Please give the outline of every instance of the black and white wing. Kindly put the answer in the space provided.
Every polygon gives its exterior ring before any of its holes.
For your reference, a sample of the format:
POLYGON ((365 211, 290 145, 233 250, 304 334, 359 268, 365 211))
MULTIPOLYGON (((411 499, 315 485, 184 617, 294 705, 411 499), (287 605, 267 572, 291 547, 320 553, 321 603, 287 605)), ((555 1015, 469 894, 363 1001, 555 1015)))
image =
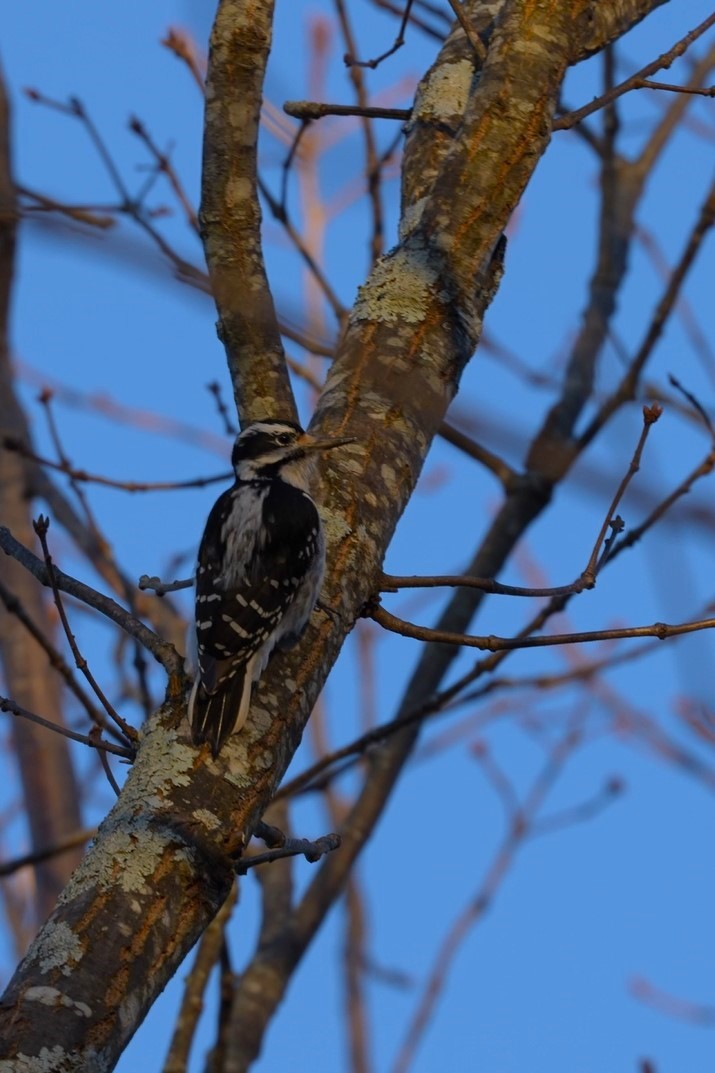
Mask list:
POLYGON ((275 644, 287 633, 300 633, 312 609, 317 592, 299 621, 295 622, 301 590, 319 558, 322 572, 322 537, 317 510, 309 496, 286 485, 279 489, 267 489, 263 495, 241 495, 245 490, 239 484, 219 498, 209 517, 199 550, 196 587, 196 617, 198 673, 189 709, 196 743, 209 740, 215 755, 234 728, 240 729, 248 713, 252 680, 257 680, 275 644), (257 509, 263 511, 260 524, 245 515, 248 509, 257 509))

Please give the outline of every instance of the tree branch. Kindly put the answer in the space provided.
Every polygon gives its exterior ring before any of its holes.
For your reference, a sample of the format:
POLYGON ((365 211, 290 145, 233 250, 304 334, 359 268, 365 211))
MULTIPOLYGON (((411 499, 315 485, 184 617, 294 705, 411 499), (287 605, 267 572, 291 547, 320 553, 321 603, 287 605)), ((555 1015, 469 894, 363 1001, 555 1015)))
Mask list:
POLYGON ((650 625, 529 637, 473 636, 419 626, 394 616, 381 607, 376 607, 370 611, 370 617, 388 630, 409 638, 459 647, 467 647, 489 652, 596 642, 607 640, 641 637, 656 637, 661 640, 685 634, 715 628, 715 619, 708 618, 693 622, 674 624, 659 622, 650 625))
POLYGON ((50 664, 62 678, 68 688, 82 705, 94 724, 106 730, 109 726, 105 716, 94 704, 91 698, 76 679, 71 669, 58 650, 54 647, 25 610, 15 594, 13 593, 0 581, 0 599, 9 613, 17 617, 25 629, 45 652, 50 664))
POLYGON ((266 274, 261 246, 261 215, 257 187, 257 144, 263 81, 271 40, 274 0, 219 0, 211 36, 207 77, 200 224, 211 283, 219 318, 219 336, 224 344, 237 407, 242 423, 269 415, 297 420, 275 309, 266 274))
MULTIPOLYGON (((75 597, 104 615, 139 642, 151 653, 170 675, 182 675, 183 659, 171 644, 162 640, 159 636, 114 601, 74 578, 55 568, 55 580, 59 590, 75 597)), ((47 568, 41 560, 16 540, 6 527, 0 525, 0 549, 17 561, 45 587, 52 587, 47 568)))
POLYGON ((565 115, 554 121, 553 130, 570 129, 588 116, 610 104, 629 91, 647 86, 646 80, 653 74, 660 70, 669 68, 676 59, 684 54, 693 42, 703 35, 711 26, 715 25, 715 12, 676 43, 673 47, 642 68, 633 75, 586 105, 565 115))
POLYGON ((78 733, 29 711, 5 696, 0 696, 0 711, 12 714, 20 718, 25 719, 64 737, 95 749, 105 751, 129 760, 133 760, 135 755, 133 749, 117 745, 104 741, 96 735, 85 735, 78 733))
POLYGON ((92 473, 84 469, 73 466, 66 460, 55 462, 36 453, 26 443, 9 436, 4 436, 0 445, 3 449, 16 452, 39 465, 65 474, 73 480, 85 483, 92 483, 132 493, 143 492, 172 491, 205 487, 217 483, 226 483, 233 475, 228 471, 208 477, 177 481, 158 481, 152 482, 115 479, 92 473))
POLYGON ((71 834, 53 846, 40 848, 22 856, 8 861, 0 862, 0 878, 6 877, 23 868, 36 865, 55 856, 60 855, 84 845, 96 835, 96 828, 88 828, 71 834))
POLYGON ((287 114, 302 121, 309 120, 315 120, 329 116, 358 116, 368 118, 382 118, 404 121, 408 120, 411 114, 410 109, 403 109, 373 106, 345 105, 313 101, 286 101, 283 105, 283 111, 287 114))
POLYGON ((33 523, 33 527, 40 541, 44 557, 49 582, 61 624, 78 668, 84 675, 89 685, 104 708, 107 715, 116 725, 128 743, 133 745, 137 740, 137 731, 118 714, 99 685, 79 649, 69 624, 59 592, 55 568, 48 548, 47 535, 50 521, 41 514, 37 520, 33 523))
POLYGON ((315 863, 323 856, 339 848, 341 841, 339 834, 332 833, 313 840, 294 838, 284 836, 282 844, 274 847, 263 853, 242 857, 236 867, 237 874, 244 875, 250 869, 260 865, 295 856, 303 856, 311 863, 315 863))

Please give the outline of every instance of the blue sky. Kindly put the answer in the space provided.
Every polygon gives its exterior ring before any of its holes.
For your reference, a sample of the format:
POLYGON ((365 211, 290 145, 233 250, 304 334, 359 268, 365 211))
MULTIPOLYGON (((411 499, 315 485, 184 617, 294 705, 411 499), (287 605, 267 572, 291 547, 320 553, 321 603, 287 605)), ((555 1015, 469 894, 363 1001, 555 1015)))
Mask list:
MULTIPOLYGON (((651 1057, 658 1072, 698 1073, 712 1063, 713 1033, 664 1015, 633 999, 628 983, 636 976, 690 1001, 714 1005, 712 912, 715 880, 710 851, 712 790, 614 732, 606 696, 595 696, 589 724, 600 729, 569 764, 545 808, 547 816, 594 797, 610 776, 622 778, 627 790, 596 819, 535 840, 520 851, 493 905, 462 946, 413 1067, 414 1073, 484 1068, 501 1073, 547 1068, 554 1073, 636 1070, 639 1058, 651 1057)), ((71 229, 23 226, 13 330, 22 387, 39 444, 49 447, 35 395, 44 381, 190 425, 206 433, 202 445, 119 422, 58 395, 57 412, 66 452, 78 464, 118 478, 158 480, 220 472, 230 451, 205 383, 228 383, 210 301, 173 281, 169 270, 127 223, 118 236, 82 238, 71 229)), ((84 100, 133 190, 145 178, 146 157, 126 124, 138 114, 162 148, 168 148, 193 200, 199 197, 201 99, 185 68, 158 43, 170 25, 184 25, 203 45, 210 25, 210 6, 184 0, 109 5, 39 1, 4 12, 2 58, 14 103, 16 172, 21 184, 65 201, 105 203, 116 196, 79 123, 26 101, 20 88, 84 100)), ((389 1069, 446 930, 478 888, 502 835, 500 809, 468 747, 484 740, 517 787, 526 787, 543 759, 539 746, 518 728, 520 694, 511 694, 503 716, 483 731, 474 727, 428 763, 413 762, 359 867, 369 908, 371 957, 409 980, 402 989, 368 978, 375 1069, 389 1069)), ((511 224, 506 276, 487 320, 487 332, 531 367, 557 376, 578 324, 593 257, 597 172, 593 155, 576 134, 557 134, 511 224)), ((692 618, 712 599, 710 531, 683 520, 669 523, 606 572, 597 589, 571 604, 566 630, 692 618)), ((468 560, 500 498, 494 481, 443 443, 436 444, 386 560, 395 573, 457 572, 468 560)), ((640 432, 640 414, 630 408, 576 468, 506 570, 503 580, 529 584, 538 569, 554 585, 578 575, 640 432)), ((256 1067, 328 1073, 345 1068, 339 970, 340 910, 335 910, 297 974, 256 1067)), ((92 488, 92 504, 129 574, 164 573, 177 553, 189 563, 216 490, 134 497, 92 488)), ((658 649, 652 658, 609 672, 606 684, 698 756, 709 757, 676 714, 683 694, 712 705, 712 639, 704 633, 658 649)), ((639 217, 673 263, 713 175, 715 124, 712 99, 694 102, 692 112, 711 134, 681 130, 653 174, 639 217)), ((477 436, 517 466, 551 396, 514 376, 505 363, 480 351, 465 375, 454 413, 477 423, 477 436)), ((266 88, 272 104, 307 95, 308 29, 316 17, 330 18, 330 3, 283 1, 266 88)), ((668 408, 647 445, 638 485, 657 499, 671 489, 709 449, 703 433, 668 408)), ((343 303, 350 304, 366 270, 365 202, 359 199, 328 229, 325 262, 343 303)), ((620 78, 654 57, 711 12, 706 2, 661 8, 620 46, 620 78)), ((639 344, 663 285, 643 249, 636 249, 614 329, 629 354, 639 344)), ((712 368, 696 356, 681 318, 670 323, 647 375, 658 385, 673 371, 707 406, 713 398, 712 368)), ((333 744, 349 741, 360 728, 358 656, 350 643, 325 691, 333 744)), ((370 90, 402 108, 435 47, 412 31, 403 50, 369 77, 370 90)), ((181 972, 149 1016, 118 1067, 124 1073, 161 1060, 180 993, 181 972)), ((266 221, 267 258, 277 299, 290 318, 300 320, 308 298, 298 262, 271 221, 266 221)), ((418 653, 417 643, 382 637, 376 644, 379 721, 389 719, 418 653)), ((336 145, 324 155, 320 184, 325 199, 340 199, 355 172, 360 137, 331 120, 336 145)), ((710 240, 683 292, 705 336, 713 339, 715 258, 710 240)), ((665 99, 642 93, 624 103, 623 150, 633 154, 665 99)), ((364 55, 385 50, 396 27, 364 0, 352 0, 364 55)), ((514 633, 531 613, 523 603, 491 599, 474 627, 481 633, 514 633)), ((248 880, 231 937, 237 966, 249 956, 257 912, 255 886, 248 880)), ((76 623, 87 656, 111 684, 107 629, 76 623)), ((599 59, 570 73, 563 97, 571 106, 598 93, 599 59)), ((580 701, 574 693, 527 700, 540 717, 562 728, 580 701)), ((429 625, 441 608, 443 595, 393 598, 387 605, 429 625)), ((513 656, 509 675, 564 670, 564 652, 513 656)), ((199 264, 199 247, 179 214, 159 223, 181 254, 199 264)), ((337 43, 326 73, 326 90, 334 101, 351 99, 337 43)), ((316 805, 301 804, 293 817, 301 834, 321 834, 328 822, 316 805)), ((284 148, 268 134, 260 147, 267 176, 277 190, 284 148)), ((64 568, 96 582, 56 526, 53 546, 64 568)), ((484 711, 475 705, 440 719, 427 733, 428 741, 484 711)), ((610 347, 598 375, 605 391, 621 373, 618 354, 610 347)), ((24 849, 25 830, 17 823, 2 842, 6 854, 24 849)), ((397 182, 387 186, 389 241, 395 240, 397 182)), ((710 484, 690 495, 687 506, 713 504, 710 484)), ((621 509, 629 526, 643 517, 636 497, 621 509)), ((93 809, 100 816, 111 794, 100 786, 93 809)), ((294 763, 297 772, 310 760, 308 740, 294 763)), ((202 1069, 205 1030, 194 1055, 194 1070, 202 1069)), ((310 395, 298 386, 302 414, 309 418, 310 395)), ((169 191, 158 187, 151 204, 170 203, 169 191)), ((381 125, 380 144, 386 146, 395 128, 381 125)), ((12 785, 11 757, 4 758, 6 787, 12 785)), ((662 77, 684 78, 684 62, 662 77)), ((465 653, 456 672, 472 665, 465 653)))

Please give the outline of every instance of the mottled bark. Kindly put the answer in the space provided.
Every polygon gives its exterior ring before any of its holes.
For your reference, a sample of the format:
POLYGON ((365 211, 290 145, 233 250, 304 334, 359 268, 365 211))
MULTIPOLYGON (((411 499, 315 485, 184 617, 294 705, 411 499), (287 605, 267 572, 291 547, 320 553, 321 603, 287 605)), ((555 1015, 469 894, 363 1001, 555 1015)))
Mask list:
POLYGON ((670 0, 608 0, 607 4, 599 0, 593 0, 581 15, 574 40, 576 45, 572 59, 574 63, 586 58, 620 37, 658 7, 670 0))

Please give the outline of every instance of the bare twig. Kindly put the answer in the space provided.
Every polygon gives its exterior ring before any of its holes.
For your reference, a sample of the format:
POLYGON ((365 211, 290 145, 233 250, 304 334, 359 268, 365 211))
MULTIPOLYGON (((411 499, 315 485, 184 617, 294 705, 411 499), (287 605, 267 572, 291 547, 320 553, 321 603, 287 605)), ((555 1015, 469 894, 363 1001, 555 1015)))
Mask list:
POLYGON ((464 11, 461 0, 447 0, 450 6, 475 53, 482 64, 486 58, 487 52, 486 48, 478 35, 474 32, 464 11))
MULTIPOLYGON (((59 468, 70 475, 70 484, 86 520, 86 526, 90 541, 106 559, 113 562, 110 545, 101 530, 82 487, 72 474, 72 468, 69 458, 64 451, 52 404, 53 396, 52 388, 43 387, 39 400, 45 411, 50 437, 53 441, 59 462, 59 468)), ((141 646, 134 642, 134 661, 140 694, 146 718, 150 715, 151 704, 146 677, 146 664, 141 646)), ((105 696, 101 694, 96 683, 91 679, 90 684, 99 697, 108 713, 116 723, 118 718, 113 707, 109 706, 105 696)), ((127 585, 126 592, 130 602, 130 608, 134 611, 133 594, 127 585)), ((105 762, 104 767, 113 787, 117 786, 105 762)))
POLYGON ((621 779, 616 776, 608 779, 600 791, 582 803, 563 810, 550 816, 546 816, 534 822, 529 833, 529 837, 534 838, 568 827, 572 827, 577 824, 589 821, 599 815, 614 802, 616 798, 624 792, 625 787, 621 779))
POLYGON ((214 399, 219 416, 223 424, 225 433, 229 436, 237 436, 238 429, 233 419, 223 398, 221 386, 217 381, 212 381, 205 386, 214 399))
POLYGON ((684 281, 693 265, 705 239, 715 222, 715 180, 710 187, 680 258, 670 277, 640 346, 633 359, 630 366, 617 388, 602 404, 595 415, 579 438, 580 450, 587 446, 604 424, 619 407, 633 398, 643 367, 651 354, 675 305, 684 281))
MULTIPOLYGON (((509 655, 508 650, 501 650, 479 660, 473 668, 439 693, 430 694, 427 699, 404 710, 394 719, 375 727, 351 742, 318 761, 279 789, 276 799, 320 788, 322 781, 329 780, 353 766, 356 758, 361 756, 371 745, 380 743, 421 722, 427 717, 448 710, 449 706, 458 698, 465 688, 484 675, 495 670, 509 655)), ((563 609, 570 595, 566 595, 553 598, 547 606, 543 608, 519 631, 518 638, 527 638, 535 631, 541 629, 552 615, 563 609)), ((490 682, 479 694, 491 691, 492 686, 490 682)), ((475 699, 476 694, 472 694, 469 699, 475 699)))
POLYGON ((83 674, 111 720, 115 723, 129 743, 135 743, 138 738, 137 731, 131 726, 117 713, 92 674, 86 660, 82 655, 71 630, 56 581, 54 565, 48 548, 47 533, 49 526, 49 519, 41 514, 32 524, 41 544, 48 576, 54 600, 60 619, 77 667, 83 674))
MULTIPOLYGON (((85 516, 87 530, 92 542, 111 561, 110 542, 106 539, 100 528, 90 505, 89 500, 80 484, 72 475, 72 468, 63 446, 52 406, 53 392, 48 388, 43 388, 38 398, 45 411, 51 438, 54 444, 61 469, 69 474, 70 484, 85 516)), ((146 675, 146 665, 141 648, 135 641, 134 665, 137 673, 139 691, 146 718, 151 713, 152 707, 146 675)), ((126 733, 116 712, 91 675, 84 659, 76 665, 81 668, 111 719, 126 733)), ((131 586, 125 585, 124 592, 129 601, 131 610, 135 612, 134 595, 131 586)), ((66 619, 60 613, 63 626, 67 629, 66 619)), ((74 640, 69 633, 70 644, 74 645, 74 640)), ((43 550, 47 551, 44 537, 43 542, 43 550)), ((73 647, 73 651, 76 659, 78 654, 73 647)), ((55 599, 57 603, 58 596, 55 590, 55 599)))
POLYGON ((285 212, 287 208, 288 186, 289 178, 293 164, 298 156, 298 151, 303 138, 310 124, 309 120, 303 120, 297 130, 290 145, 281 167, 281 186, 280 205, 285 212))
MULTIPOLYGON (((132 199, 124 182, 118 167, 114 161, 105 142, 81 100, 74 96, 69 98, 68 105, 64 107, 66 114, 72 115, 79 119, 84 126, 97 152, 118 192, 128 206, 132 199)), ((34 98, 44 104, 50 104, 50 99, 38 96, 34 98)))
POLYGON ((275 199, 264 182, 259 177, 258 186, 267 203, 272 214, 282 225, 288 237, 305 263, 334 313, 338 322, 342 323, 346 314, 346 310, 331 285, 327 276, 309 249, 303 238, 291 221, 286 209, 279 201, 275 199))
POLYGON ((55 378, 49 377, 46 373, 24 362, 17 362, 18 373, 26 383, 43 389, 49 385, 59 401, 69 407, 101 416, 114 423, 140 429, 144 432, 169 438, 198 447, 215 455, 226 457, 226 439, 188 422, 183 422, 146 408, 124 404, 106 393, 99 391, 86 392, 55 378))
POLYGON ((201 68, 194 43, 184 30, 170 27, 160 43, 186 64, 201 93, 204 94, 204 73, 201 68))
MULTIPOLYGON (((107 755, 103 750, 99 750, 98 754, 106 779, 117 797, 120 795, 120 788, 111 769, 107 755)), ((99 731, 91 731, 90 736, 98 737, 99 731)))
POLYGON ((290 857, 302 855, 311 863, 317 862, 322 856, 339 848, 342 840, 338 834, 332 833, 314 840, 291 838, 283 835, 284 842, 264 853, 242 858, 236 866, 236 872, 240 875, 246 874, 248 870, 259 865, 290 857))
POLYGON ((653 527, 679 499, 688 494, 697 481, 711 474, 715 468, 715 447, 705 457, 677 487, 656 506, 639 526, 632 528, 622 537, 618 541, 610 553, 609 559, 613 559, 624 550, 635 545, 647 531, 653 527))
MULTIPOLYGON (((367 752, 370 747, 386 740, 395 734, 447 709, 466 687, 482 675, 496 668, 509 653, 502 651, 481 659, 474 668, 440 693, 433 695, 389 721, 375 726, 347 744, 326 755, 298 775, 281 786, 274 799, 279 799, 322 788, 323 782, 330 782, 332 778, 353 766, 355 760, 367 752)), ((544 617, 543 609, 534 621, 528 624, 519 636, 527 636, 535 628, 539 628, 544 617)))
MULTIPOLYGON (((408 22, 415 26, 428 36, 437 41, 444 42, 451 23, 449 15, 440 6, 421 0, 414 0, 413 8, 408 11, 408 22), (444 25, 442 29, 432 25, 427 20, 416 13, 418 7, 444 25)), ((401 19, 405 16, 405 9, 392 0, 371 0, 377 8, 387 11, 401 19)), ((411 7, 408 1, 407 8, 411 7)))
POLYGON ((494 475, 507 491, 519 478, 519 474, 505 461, 447 421, 443 421, 439 430, 440 437, 478 462, 494 475))
POLYGON ((131 117, 129 121, 129 129, 139 137, 153 157, 158 172, 165 176, 177 200, 181 206, 187 221, 189 225, 195 233, 199 234, 199 227, 197 214, 188 196, 168 155, 160 150, 142 122, 136 117, 131 117))
POLYGON ((404 122, 410 118, 411 109, 403 109, 374 106, 345 105, 311 101, 286 101, 283 106, 284 112, 293 117, 305 121, 315 120, 328 116, 356 116, 373 119, 378 118, 397 120, 404 122))
POLYGON ((678 379, 673 375, 669 374, 668 378, 671 385, 686 398, 695 410, 702 420, 710 435, 715 446, 715 427, 712 420, 702 404, 696 396, 682 385, 678 379))
POLYGON ((510 586, 489 578, 479 578, 462 575, 407 576, 382 574, 381 591, 388 592, 406 588, 461 587, 478 589, 486 593, 531 598, 576 595, 595 586, 597 575, 604 562, 603 556, 599 562, 598 556, 609 528, 615 525, 616 532, 620 532, 620 526, 614 524, 615 512, 630 482, 638 471, 642 454, 650 429, 662 414, 662 408, 656 404, 644 407, 643 412, 644 425, 628 469, 619 485, 607 512, 585 569, 572 583, 560 586, 538 587, 510 586))
POLYGON ((715 1007, 697 1003, 679 998, 656 987, 644 978, 637 977, 631 981, 630 988, 632 994, 639 1000, 670 1016, 689 1023, 706 1027, 715 1027, 715 1007))
MULTIPOLYGON (((151 653, 170 675, 182 675, 183 659, 172 645, 165 641, 113 600, 54 567, 53 571, 55 583, 58 589, 74 597, 103 614, 140 643, 151 653)), ((42 585, 51 587, 50 577, 45 564, 29 550, 17 541, 6 527, 0 525, 0 548, 33 574, 42 585)))
POLYGON ((323 379, 316 375, 306 364, 295 359, 287 353, 286 360, 288 367, 292 373, 300 378, 316 392, 321 391, 323 384, 323 379))
MULTIPOLYGON (((383 248, 384 226, 379 159, 371 118, 363 115, 361 122, 363 131, 365 150, 365 172, 367 183, 367 190, 372 212, 372 233, 370 247, 372 264, 382 253, 383 248)), ((364 110, 368 107, 368 96, 362 66, 353 59, 356 53, 355 40, 345 0, 334 0, 336 11, 346 50, 345 60, 359 107, 364 110)), ((404 16, 398 34, 398 38, 403 35, 412 1, 407 0, 404 16)), ((397 50, 402 42, 396 43, 388 55, 397 50)))
MULTIPOLYGON (((663 413, 662 408, 656 404, 643 407, 643 427, 639 440, 627 471, 620 483, 608 510, 585 570, 582 577, 587 587, 591 587, 591 583, 595 584, 596 575, 602 567, 609 550, 612 546, 612 539, 604 549, 603 554, 599 557, 608 529, 614 525, 615 513, 630 482, 639 470, 643 450, 651 428, 663 413)), ((614 528, 612 536, 621 530, 622 526, 614 528)))
POLYGON ((648 79, 644 79, 637 82, 632 88, 639 89, 643 88, 709 97, 715 97, 715 86, 707 87, 691 87, 653 81, 648 79))
MULTIPOLYGON (((694 351, 697 355, 709 377, 711 384, 715 383, 715 347, 699 323, 691 301, 685 295, 681 295, 676 308, 677 315, 694 351)), ((640 243, 660 279, 664 281, 670 277, 672 267, 660 241, 652 230, 640 224, 636 229, 635 236, 640 243)), ((665 394, 661 388, 653 395, 651 385, 644 384, 645 393, 659 401, 665 401, 665 394)), ((674 399, 671 404, 680 411, 680 404, 674 399)), ((627 365, 627 356, 624 351, 623 365, 627 365)), ((712 52, 715 57, 715 44, 712 52)))
POLYGON ((604 678, 593 681, 592 689, 601 704, 612 712, 614 727, 619 736, 626 741, 630 738, 634 744, 641 746, 672 768, 677 768, 688 777, 695 778, 711 793, 715 792, 715 768, 696 752, 687 748, 672 735, 667 734, 650 714, 639 710, 610 687, 604 678))
POLYGON ((73 833, 52 846, 39 849, 32 852, 5 862, 0 862, 0 878, 6 877, 26 867, 35 865, 83 845, 95 836, 97 828, 90 828, 73 833))
POLYGON ((518 809, 518 798, 513 784, 495 759, 492 751, 486 741, 480 740, 472 744, 470 751, 471 756, 475 759, 500 802, 507 822, 515 815, 518 809))
POLYGON ((162 582, 160 578, 156 576, 150 576, 145 574, 140 576, 138 583, 138 588, 142 591, 154 591, 156 595, 161 597, 170 592, 182 590, 192 587, 194 583, 194 577, 177 580, 168 583, 162 582))
MULTIPOLYGON (((467 686, 498 666, 509 653, 502 651, 480 660, 472 670, 468 672, 449 687, 402 716, 375 726, 347 744, 323 756, 316 762, 282 786, 276 795, 278 799, 308 792, 316 791, 353 766, 356 759, 365 755, 371 747, 399 732, 409 725, 449 712, 458 706, 477 701, 501 689, 545 690, 558 688, 568 683, 591 680, 604 670, 641 658, 652 652, 657 641, 653 640, 637 649, 583 663, 561 674, 534 675, 521 678, 491 677, 487 684, 469 693, 463 693, 467 686)), ((522 632, 527 635, 533 623, 522 632)))
POLYGON ((588 104, 555 120, 553 126, 554 130, 570 129, 585 118, 634 88, 642 88, 643 81, 659 70, 669 68, 676 59, 685 53, 692 43, 704 34, 711 26, 715 25, 715 12, 676 43, 672 48, 642 68, 632 76, 588 104))
POLYGON ((29 633, 45 652, 50 664, 61 676, 66 685, 83 706, 93 723, 111 733, 115 732, 108 724, 105 716, 94 704, 90 696, 85 691, 60 653, 25 611, 16 596, 0 581, 0 598, 8 612, 15 615, 29 633))
POLYGON ((84 735, 69 729, 29 711, 4 696, 0 696, 0 711, 6 712, 27 720, 70 739, 98 750, 102 750, 131 761, 135 755, 133 749, 114 744, 89 735, 84 735))
MULTIPOLYGON (((559 688, 570 683, 587 682, 595 678, 602 672, 642 658, 653 652, 658 643, 657 639, 652 639, 636 649, 632 648, 598 659, 582 661, 562 673, 541 674, 517 678, 504 676, 490 678, 489 693, 502 689, 546 691, 559 688)), ((473 692, 459 694, 456 699, 445 704, 442 710, 446 710, 481 699, 484 695, 486 689, 483 687, 473 692)))
POLYGON ((63 114, 77 118, 83 125, 107 171, 111 181, 117 191, 120 201, 117 211, 130 217, 147 234, 163 255, 175 267, 176 277, 204 291, 208 289, 207 276, 201 269, 187 261, 177 253, 153 224, 151 216, 144 207, 144 201, 159 172, 153 174, 136 195, 132 196, 109 150, 82 101, 75 97, 70 98, 67 104, 45 96, 34 89, 24 91, 30 99, 63 114))
POLYGON ((410 19, 414 0, 405 0, 405 6, 402 13, 400 26, 392 46, 383 53, 376 57, 369 60, 363 61, 356 58, 354 41, 349 38, 346 42, 347 51, 344 57, 345 64, 351 68, 358 68, 363 67, 375 69, 385 60, 395 54, 405 44, 405 33, 407 24, 410 19))
MULTIPOLYGON (((22 206, 22 211, 26 213, 33 212, 57 212, 80 223, 103 230, 108 230, 115 226, 116 222, 114 215, 108 215, 106 210, 101 212, 97 206, 67 204, 30 189, 23 185, 17 185, 18 194, 34 203, 22 206)), ((119 206, 109 206, 109 211, 114 214, 119 210, 119 206)))
POLYGON ((53 394, 50 388, 44 388, 40 393, 38 399, 44 411, 50 436, 57 454, 58 462, 57 468, 64 472, 68 475, 70 485, 85 516, 87 527, 94 538, 99 543, 106 543, 103 538, 97 522, 88 500, 83 490, 72 475, 72 467, 63 447, 52 405, 53 394))
POLYGON ((591 643, 607 640, 642 637, 656 637, 661 640, 704 630, 715 628, 715 618, 708 618, 693 622, 674 624, 657 622, 650 625, 529 637, 472 636, 420 627, 392 615, 380 606, 370 609, 369 616, 390 631, 413 639, 457 646, 469 647, 491 652, 572 644, 591 643))
POLYGON ((589 587, 582 583, 580 578, 573 582, 563 586, 537 587, 511 586, 489 578, 480 578, 463 575, 408 576, 383 574, 380 585, 381 592, 395 592, 403 588, 414 589, 441 587, 460 587, 476 589, 491 594, 530 598, 548 597, 575 594, 589 587))

